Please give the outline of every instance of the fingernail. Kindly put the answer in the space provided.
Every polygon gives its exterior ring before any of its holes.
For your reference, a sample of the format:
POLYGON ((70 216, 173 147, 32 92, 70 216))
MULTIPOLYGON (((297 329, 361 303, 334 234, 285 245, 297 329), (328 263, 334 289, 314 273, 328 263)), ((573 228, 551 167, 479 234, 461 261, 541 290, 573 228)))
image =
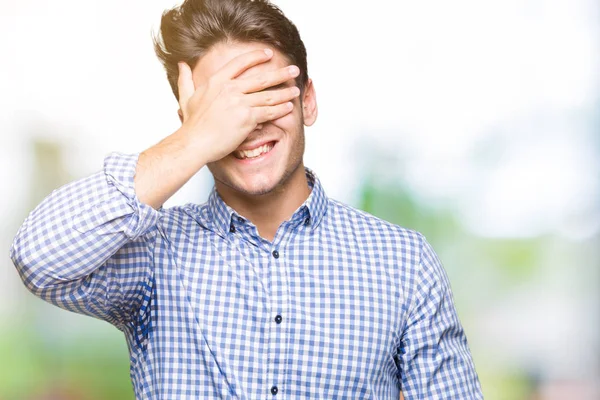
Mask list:
POLYGON ((293 95, 296 96, 300 94, 300 89, 298 87, 294 87, 292 90, 293 95))
POLYGON ((273 51, 272 50, 267 48, 267 49, 264 50, 264 52, 265 52, 268 57, 269 55, 269 57, 273 55, 273 51))
POLYGON ((290 66, 288 69, 291 75, 295 77, 296 76, 299 74, 299 68, 295 66, 290 66))

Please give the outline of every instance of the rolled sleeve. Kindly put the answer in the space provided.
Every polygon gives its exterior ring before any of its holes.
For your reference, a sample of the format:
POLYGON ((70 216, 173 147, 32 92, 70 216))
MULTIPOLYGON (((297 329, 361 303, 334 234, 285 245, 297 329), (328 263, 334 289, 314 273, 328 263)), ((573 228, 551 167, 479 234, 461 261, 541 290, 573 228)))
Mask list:
MULTIPOLYGON (((112 152, 104 161, 104 176, 106 180, 106 188, 99 199, 90 198, 90 206, 74 217, 73 228, 79 232, 84 233, 94 230, 100 235, 122 232, 128 239, 135 239, 146 232, 150 228, 155 225, 159 217, 159 212, 148 205, 140 202, 135 193, 134 182, 135 171, 139 154, 127 155, 112 152)), ((94 191, 90 195, 95 195, 94 191)))
POLYGON ((90 176, 68 184, 54 191, 39 204, 24 221, 16 235, 10 250, 10 256, 25 286, 35 295, 64 309, 97 317, 117 325, 125 323, 134 315, 146 293, 152 278, 152 249, 156 226, 161 212, 139 201, 135 194, 134 179, 138 154, 128 155, 114 153, 106 157, 103 170, 90 176))

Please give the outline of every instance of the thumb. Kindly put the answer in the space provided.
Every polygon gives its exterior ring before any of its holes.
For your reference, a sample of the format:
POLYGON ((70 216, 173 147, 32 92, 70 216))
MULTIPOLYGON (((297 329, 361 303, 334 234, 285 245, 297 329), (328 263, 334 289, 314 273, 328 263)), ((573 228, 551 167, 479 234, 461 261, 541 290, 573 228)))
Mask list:
POLYGON ((192 77, 192 72, 188 64, 184 62, 179 62, 178 65, 179 69, 178 86, 179 100, 179 104, 181 109, 184 114, 184 118, 186 117, 185 112, 185 108, 190 98, 191 98, 195 91, 194 83, 192 77))

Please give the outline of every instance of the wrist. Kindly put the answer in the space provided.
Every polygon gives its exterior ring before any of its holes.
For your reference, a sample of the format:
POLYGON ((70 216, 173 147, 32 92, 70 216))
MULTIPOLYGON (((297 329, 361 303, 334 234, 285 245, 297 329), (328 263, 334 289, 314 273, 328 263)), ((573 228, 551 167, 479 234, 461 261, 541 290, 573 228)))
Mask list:
POLYGON ((198 170, 211 161, 210 154, 210 147, 203 135, 199 135, 195 132, 191 131, 184 126, 182 126, 172 134, 173 138, 177 143, 181 153, 185 159, 191 161, 198 166, 198 170))

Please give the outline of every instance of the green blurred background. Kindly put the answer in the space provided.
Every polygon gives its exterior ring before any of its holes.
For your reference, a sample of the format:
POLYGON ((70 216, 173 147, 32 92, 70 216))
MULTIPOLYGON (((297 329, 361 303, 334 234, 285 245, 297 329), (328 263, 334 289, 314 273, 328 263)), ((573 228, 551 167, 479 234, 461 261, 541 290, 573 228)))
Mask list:
MULTIPOLYGON (((465 328, 486 399, 600 399, 600 163, 599 6, 594 1, 485 1, 371 2, 368 8, 351 2, 288 1, 275 1, 299 28, 309 52, 309 72, 316 84, 320 109, 319 122, 307 131, 306 165, 316 171, 329 195, 388 220, 424 233, 441 257, 450 278, 459 314, 465 328)), ((161 12, 174 2, 63 1, 57 4, 39 0, 1 1, 0 38, 11 59, 1 63, 0 174, 2 185, 0 243, 6 252, 0 260, 0 399, 132 399, 126 342, 119 331, 106 323, 56 309, 31 296, 22 285, 8 257, 9 244, 28 212, 56 187, 101 169, 103 157, 111 151, 139 152, 177 129, 176 104, 151 46, 150 29, 156 29, 161 12)), ((166 205, 204 201, 212 183, 208 171, 202 171, 166 205)))

